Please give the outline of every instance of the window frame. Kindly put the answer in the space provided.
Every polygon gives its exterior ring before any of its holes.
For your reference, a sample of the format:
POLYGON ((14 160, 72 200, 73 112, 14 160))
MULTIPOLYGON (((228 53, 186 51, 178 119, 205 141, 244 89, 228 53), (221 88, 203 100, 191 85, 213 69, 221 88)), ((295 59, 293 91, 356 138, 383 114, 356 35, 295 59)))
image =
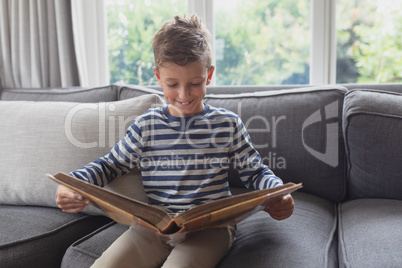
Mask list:
POLYGON ((335 18, 336 14, 336 0, 311 0, 311 37, 310 58, 311 62, 310 67, 310 84, 336 84, 336 50, 337 46, 336 33, 336 22, 335 18))

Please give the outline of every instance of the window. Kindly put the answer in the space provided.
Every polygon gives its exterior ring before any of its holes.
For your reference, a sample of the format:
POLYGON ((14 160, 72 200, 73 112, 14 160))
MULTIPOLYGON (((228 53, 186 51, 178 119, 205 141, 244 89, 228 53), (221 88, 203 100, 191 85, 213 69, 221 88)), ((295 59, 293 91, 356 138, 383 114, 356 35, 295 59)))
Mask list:
POLYGON ((336 79, 337 83, 373 83, 402 82, 402 1, 386 0, 362 0, 358 1, 338 0, 336 13, 337 31, 337 50, 336 79))
POLYGON ((269 1, 253 0, 220 0, 215 2, 215 36, 216 85, 256 85, 279 84, 309 84, 310 30, 309 22, 310 14, 309 0, 273 0, 269 1))
POLYGON ((257 85, 280 84, 369 83, 402 82, 402 1, 386 0, 362 0, 356 1, 336 0, 177 0, 105 0, 107 9, 111 82, 145 85, 157 85, 152 68, 154 63, 151 43, 154 34, 164 22, 176 14, 197 13, 202 17, 215 38, 213 42, 216 69, 215 76, 215 85, 257 85))
POLYGON ((118 83, 142 85, 156 85, 157 82, 152 69, 154 65, 154 61, 152 49, 152 43, 153 37, 156 32, 163 24, 166 21, 177 14, 186 14, 187 10, 187 0, 106 0, 106 7, 108 23, 108 34, 109 58, 111 78, 111 83, 118 83))

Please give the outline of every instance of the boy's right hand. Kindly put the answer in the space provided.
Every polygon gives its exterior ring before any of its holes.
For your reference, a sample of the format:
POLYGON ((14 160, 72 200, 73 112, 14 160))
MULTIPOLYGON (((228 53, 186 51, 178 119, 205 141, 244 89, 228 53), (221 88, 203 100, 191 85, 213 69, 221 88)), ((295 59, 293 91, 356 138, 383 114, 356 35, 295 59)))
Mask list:
POLYGON ((69 188, 62 185, 59 185, 57 190, 56 201, 60 209, 64 212, 73 213, 77 213, 84 209, 87 205, 92 205, 92 203, 86 198, 77 193, 69 188))

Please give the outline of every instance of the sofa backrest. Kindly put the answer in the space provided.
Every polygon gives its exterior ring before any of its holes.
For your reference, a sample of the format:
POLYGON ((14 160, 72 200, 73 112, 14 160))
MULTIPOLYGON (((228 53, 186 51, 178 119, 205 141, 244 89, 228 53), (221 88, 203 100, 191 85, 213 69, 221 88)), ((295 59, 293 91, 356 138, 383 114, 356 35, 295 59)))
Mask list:
POLYGON ((80 102, 95 103, 99 102, 118 101, 118 86, 112 85, 109 86, 93 88, 82 88, 78 87, 66 88, 37 89, 38 88, 28 89, 3 89, 0 98, 1 100, 10 101, 57 101, 80 102))
POLYGON ((353 90, 348 92, 345 97, 345 101, 343 119, 343 128, 348 159, 348 169, 347 176, 349 196, 351 199, 362 198, 378 198, 397 199, 402 200, 402 105, 402 94, 393 92, 389 92, 368 89, 364 90, 353 90))
MULTIPOLYGON (((285 181, 303 182, 304 186, 303 191, 334 201, 344 200, 348 188, 349 197, 356 198, 376 197, 401 199, 400 166, 402 155, 400 135, 402 128, 401 98, 402 88, 401 84, 370 85, 321 86, 317 87, 304 86, 297 88, 290 86, 256 86, 208 87, 205 102, 213 106, 225 108, 239 114, 247 128, 254 144, 260 153, 264 162, 272 168, 275 173, 285 181), (351 90, 355 87, 360 89, 351 90)), ((3 89, 0 100, 58 101, 79 102, 106 102, 129 99, 134 97, 152 93, 164 97, 160 87, 125 86, 112 85, 97 88, 41 89, 3 89)), ((230 174, 230 186, 242 186, 237 173, 231 169, 230 174)))
POLYGON ((389 92, 402 93, 402 84, 398 83, 383 83, 379 84, 343 84, 344 87, 350 90, 355 90, 357 89, 362 90, 371 90, 389 92))

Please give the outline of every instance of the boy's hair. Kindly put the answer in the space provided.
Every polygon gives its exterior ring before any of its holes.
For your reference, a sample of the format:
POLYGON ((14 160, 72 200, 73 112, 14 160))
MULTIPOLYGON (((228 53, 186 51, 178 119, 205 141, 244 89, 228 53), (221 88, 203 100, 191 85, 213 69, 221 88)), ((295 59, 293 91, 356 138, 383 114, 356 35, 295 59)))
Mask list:
POLYGON ((198 61, 202 64, 209 70, 212 63, 211 36, 209 32, 201 22, 200 18, 193 14, 190 18, 180 16, 176 16, 171 20, 165 23, 159 31, 155 34, 152 46, 155 59, 155 64, 157 68, 162 67, 164 63, 172 62, 180 66, 184 66, 192 63, 198 61))

